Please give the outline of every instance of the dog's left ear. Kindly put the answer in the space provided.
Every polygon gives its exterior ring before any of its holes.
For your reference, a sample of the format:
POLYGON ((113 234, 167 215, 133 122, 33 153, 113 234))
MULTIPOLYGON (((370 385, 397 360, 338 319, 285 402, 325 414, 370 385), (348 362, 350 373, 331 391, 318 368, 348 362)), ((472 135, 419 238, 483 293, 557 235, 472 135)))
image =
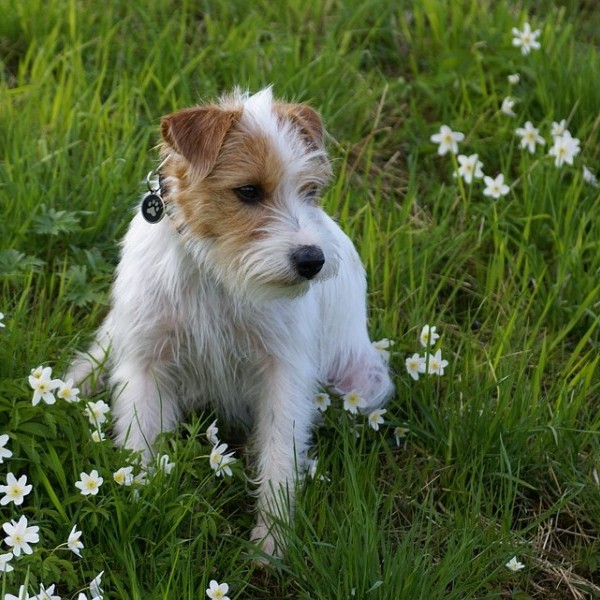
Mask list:
POLYGON ((161 123, 161 134, 166 143, 177 152, 185 157, 192 167, 193 171, 201 178, 206 177, 213 169, 226 135, 239 115, 236 111, 224 110, 215 106, 204 106, 184 109, 163 117, 161 123))
POLYGON ((295 124, 299 128, 301 132, 312 144, 318 148, 323 148, 325 132, 323 123, 318 112, 309 106, 302 104, 287 104, 287 115, 295 124))

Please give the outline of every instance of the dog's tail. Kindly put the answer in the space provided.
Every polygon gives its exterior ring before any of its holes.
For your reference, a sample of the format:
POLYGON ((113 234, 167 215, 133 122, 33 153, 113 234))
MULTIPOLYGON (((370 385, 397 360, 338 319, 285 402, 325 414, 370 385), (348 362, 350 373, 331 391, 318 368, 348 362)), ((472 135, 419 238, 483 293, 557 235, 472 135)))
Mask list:
POLYGON ((86 352, 78 353, 70 365, 64 380, 72 379, 74 384, 79 387, 80 393, 84 396, 91 396, 101 391, 106 387, 107 379, 107 373, 105 365, 109 352, 110 341, 107 336, 98 332, 97 336, 86 352))

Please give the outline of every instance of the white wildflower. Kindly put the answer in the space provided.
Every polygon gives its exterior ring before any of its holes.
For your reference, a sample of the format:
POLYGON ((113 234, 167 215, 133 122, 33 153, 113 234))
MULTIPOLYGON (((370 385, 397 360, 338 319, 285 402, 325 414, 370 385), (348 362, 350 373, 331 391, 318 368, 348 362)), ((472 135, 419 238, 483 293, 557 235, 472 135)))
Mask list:
POLYGON ((514 37, 512 41, 513 46, 520 48, 522 55, 528 55, 533 50, 540 49, 541 45, 537 40, 541 33, 540 29, 532 31, 529 23, 525 23, 522 31, 515 27, 512 28, 512 33, 514 37))
POLYGON ((206 436, 208 440, 213 446, 219 443, 218 433, 217 420, 214 420, 211 424, 206 431, 206 436))
POLYGON ((71 551, 79 557, 81 557, 81 553, 80 550, 84 548, 84 546, 80 539, 83 532, 76 530, 77 526, 74 525, 68 537, 67 546, 71 551))
POLYGON ((501 105, 501 112, 507 116, 516 117, 516 113, 513 110, 516 100, 510 96, 504 98, 501 105))
POLYGON ((353 390, 343 396, 344 409, 349 412, 353 414, 357 414, 358 410, 367 406, 366 400, 360 396, 356 390, 353 390))
POLYGON ((75 483, 75 485, 80 491, 82 495, 98 495, 99 489, 103 482, 103 478, 99 476, 98 472, 94 469, 88 475, 84 472, 80 473, 80 480, 75 483))
POLYGON ((493 178, 488 176, 484 176, 484 182, 486 186, 483 192, 484 196, 490 196, 496 199, 509 193, 510 189, 509 186, 504 183, 504 174, 500 174, 495 178, 493 178))
POLYGON ((464 141, 464 134, 457 131, 456 132, 446 125, 442 125, 440 129, 439 133, 432 135, 430 139, 433 142, 439 144, 438 151, 438 155, 443 155, 450 151, 456 155, 458 152, 458 142, 464 141))
POLYGON ((322 392, 315 395, 314 402, 317 407, 321 412, 325 412, 330 405, 331 401, 330 396, 326 393, 322 392))
POLYGON ((415 380, 419 380, 419 374, 423 374, 426 370, 425 359, 417 353, 407 358, 405 362, 407 371, 410 376, 415 380))
POLYGON ((384 423, 383 415, 387 412, 386 409, 374 409, 368 416, 368 423, 375 431, 379 431, 379 426, 384 423))
POLYGON ((515 556, 509 560, 505 565, 508 569, 514 572, 516 572, 524 568, 526 566, 525 565, 517 560, 516 556, 515 556))
POLYGON ((545 145, 545 140, 538 134, 538 129, 534 127, 531 121, 526 121, 524 128, 516 128, 516 134, 521 137, 520 146, 522 149, 527 148, 529 152, 533 154, 538 144, 542 146, 545 145))

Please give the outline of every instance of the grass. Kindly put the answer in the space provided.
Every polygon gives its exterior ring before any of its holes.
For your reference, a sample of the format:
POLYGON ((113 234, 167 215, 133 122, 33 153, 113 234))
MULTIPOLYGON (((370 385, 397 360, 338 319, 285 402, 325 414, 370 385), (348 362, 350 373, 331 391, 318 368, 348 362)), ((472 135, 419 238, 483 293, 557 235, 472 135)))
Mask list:
POLYGON ((572 0, 560 8, 552 2, 319 0, 199 2, 184 1, 106 2, 101 9, 73 0, 0 1, 0 306, 6 327, 0 331, 0 434, 9 433, 12 456, 0 466, 2 484, 8 472, 27 475, 34 488, 21 507, 1 506, 2 522, 24 515, 41 530, 33 555, 13 559, 14 571, 0 578, 0 593, 14 593, 27 581, 32 593, 55 582, 61 598, 74 598, 102 569, 105 598, 204 598, 210 579, 229 582, 231 598, 367 599, 600 598, 599 399, 600 221, 598 189, 582 180, 582 164, 598 172, 600 140, 599 18, 590 2, 572 0), (238 85, 254 90, 273 82, 277 96, 311 102, 324 115, 337 174, 323 201, 355 241, 368 271, 372 339, 395 339, 391 361, 397 389, 379 433, 348 417, 336 401, 313 439, 319 476, 301 486, 287 557, 266 570, 256 569, 247 539, 252 523, 248 464, 238 460, 232 480, 215 479, 208 463, 209 446, 204 432, 214 415, 196 413, 180 431, 161 438, 161 449, 176 465, 171 474, 151 477, 135 501, 131 489, 117 486, 110 475, 129 460, 124 450, 91 441, 88 422, 79 405, 32 406, 27 374, 40 364, 52 366, 57 377, 105 315, 118 247, 147 172, 154 164, 159 116, 238 85), (512 192, 495 202, 484 196, 482 182, 469 186, 453 178, 453 158, 438 155, 429 138, 445 123, 467 135, 460 152, 478 153, 487 174, 504 173, 512 192), (443 377, 409 378, 403 360, 421 349, 417 338, 424 323, 436 324, 443 336, 438 343, 449 363, 443 377), (582 146, 573 166, 556 167, 548 156, 550 124, 564 118, 582 146), (527 21, 541 30, 542 49, 524 57, 511 44, 511 28, 527 21), (520 149, 514 129, 530 119, 548 141, 533 156, 520 149), (73 485, 81 473, 94 467, 106 480, 97 496, 84 498, 73 485), (83 558, 78 559, 63 546, 74 523, 83 531, 83 558), (506 95, 517 98, 515 119, 498 112, 506 95), (526 568, 514 574, 503 565, 515 554, 526 568), (396 444, 395 426, 407 427, 409 434, 396 444), (520 84, 510 87, 506 75, 520 72, 520 84))

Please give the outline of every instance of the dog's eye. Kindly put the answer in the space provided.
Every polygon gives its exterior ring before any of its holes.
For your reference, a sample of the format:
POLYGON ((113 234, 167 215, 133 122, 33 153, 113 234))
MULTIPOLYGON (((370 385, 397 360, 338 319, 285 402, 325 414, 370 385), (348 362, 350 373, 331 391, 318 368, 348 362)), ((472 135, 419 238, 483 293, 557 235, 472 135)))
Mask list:
POLYGON ((263 197, 262 189, 258 186, 250 185, 247 185, 236 188, 233 190, 241 201, 247 203, 256 203, 261 201, 263 197))

